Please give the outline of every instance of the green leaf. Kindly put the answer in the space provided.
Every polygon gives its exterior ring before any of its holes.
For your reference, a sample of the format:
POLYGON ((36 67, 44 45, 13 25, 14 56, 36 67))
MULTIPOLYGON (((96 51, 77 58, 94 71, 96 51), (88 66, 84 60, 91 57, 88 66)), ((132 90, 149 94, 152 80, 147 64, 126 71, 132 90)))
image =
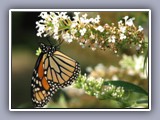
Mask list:
POLYGON ((104 83, 102 84, 107 85, 113 85, 117 87, 119 86, 124 88, 125 91, 135 92, 144 94, 148 96, 148 93, 142 88, 138 86, 131 83, 120 80, 116 81, 104 81, 104 83))

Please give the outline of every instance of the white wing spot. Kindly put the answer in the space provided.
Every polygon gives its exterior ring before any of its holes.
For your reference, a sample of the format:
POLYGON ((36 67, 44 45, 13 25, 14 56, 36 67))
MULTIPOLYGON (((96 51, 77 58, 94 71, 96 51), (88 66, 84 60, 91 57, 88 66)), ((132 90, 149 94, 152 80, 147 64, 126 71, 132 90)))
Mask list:
POLYGON ((45 94, 46 94, 45 90, 43 90, 42 93, 45 94))
POLYGON ((39 82, 39 86, 42 87, 42 85, 40 81, 39 82))
POLYGON ((36 82, 37 85, 39 83, 37 79, 36 82))

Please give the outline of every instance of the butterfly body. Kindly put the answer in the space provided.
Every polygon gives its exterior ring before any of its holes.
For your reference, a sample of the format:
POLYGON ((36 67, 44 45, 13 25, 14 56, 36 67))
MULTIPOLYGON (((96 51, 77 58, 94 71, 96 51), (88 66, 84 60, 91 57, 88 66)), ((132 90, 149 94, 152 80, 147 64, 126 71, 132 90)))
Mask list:
POLYGON ((48 103, 50 99, 57 90, 57 89, 65 87, 72 84, 72 83, 78 76, 80 72, 80 66, 78 62, 62 53, 63 52, 58 51, 56 47, 51 46, 47 46, 41 42, 40 47, 42 51, 39 56, 38 58, 33 72, 31 84, 31 90, 32 100, 35 105, 35 107, 42 107, 48 103))

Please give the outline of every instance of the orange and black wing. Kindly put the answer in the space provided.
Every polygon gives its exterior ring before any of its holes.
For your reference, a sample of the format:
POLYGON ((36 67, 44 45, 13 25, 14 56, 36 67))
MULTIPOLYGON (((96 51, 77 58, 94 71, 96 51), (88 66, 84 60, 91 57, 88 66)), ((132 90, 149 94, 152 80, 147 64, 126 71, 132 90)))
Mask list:
POLYGON ((57 90, 58 89, 54 87, 50 84, 51 80, 50 82, 44 74, 45 73, 44 71, 43 64, 46 62, 44 62, 46 58, 46 54, 43 54, 41 53, 38 58, 36 63, 32 77, 31 86, 31 90, 32 100, 36 108, 37 107, 42 107, 47 104, 51 97, 57 90))
POLYGON ((32 79, 31 88, 32 100, 36 107, 42 107, 47 104, 51 97, 57 90, 58 89, 62 87, 62 88, 69 85, 75 80, 76 80, 80 72, 80 64, 71 58, 65 55, 59 51, 55 51, 52 56, 49 56, 46 52, 46 54, 41 53, 37 60, 36 65, 34 70, 32 79))
POLYGON ((72 82, 77 79, 78 76, 80 72, 80 66, 78 62, 62 53, 63 52, 57 51, 55 51, 52 56, 46 58, 46 59, 44 63, 45 76, 46 76, 49 81, 51 81, 51 83, 54 87, 58 88, 65 87, 69 85, 71 85, 72 82))

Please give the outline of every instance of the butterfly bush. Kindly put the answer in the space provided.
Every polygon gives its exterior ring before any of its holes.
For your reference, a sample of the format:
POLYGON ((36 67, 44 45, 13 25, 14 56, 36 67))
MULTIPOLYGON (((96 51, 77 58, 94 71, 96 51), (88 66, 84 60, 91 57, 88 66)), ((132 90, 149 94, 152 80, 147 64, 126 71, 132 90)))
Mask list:
POLYGON ((112 65, 108 66, 105 66, 105 65, 101 63, 97 64, 94 68, 88 66, 86 69, 86 70, 88 73, 88 77, 92 77, 96 79, 99 78, 104 78, 107 82, 107 80, 111 80, 115 81, 119 80, 123 80, 127 82, 131 82, 132 83, 140 86, 145 89, 148 89, 148 80, 147 82, 148 76, 148 60, 145 66, 143 62, 145 58, 141 55, 137 56, 136 55, 132 56, 128 56, 124 54, 123 53, 122 58, 119 62, 119 63, 118 67, 112 65))
POLYGON ((88 77, 85 73, 84 75, 80 75, 77 80, 76 80, 72 86, 73 86, 79 89, 83 89, 84 90, 86 94, 93 96, 94 96, 99 99, 110 99, 108 98, 117 99, 123 99, 124 94, 125 92, 124 88, 119 86, 120 87, 117 87, 113 85, 109 84, 110 85, 104 85, 106 86, 103 85, 104 81, 104 79, 103 78, 99 78, 95 79, 94 77, 88 77))
POLYGON ((74 41, 77 41, 83 48, 85 47, 89 47, 93 50, 99 49, 106 50, 107 48, 117 53, 120 49, 124 47, 127 48, 134 47, 137 51, 141 51, 143 54, 143 50, 145 46, 144 33, 142 26, 135 26, 134 23, 135 18, 130 18, 126 16, 116 24, 112 23, 111 25, 107 24, 107 23, 103 25, 100 24, 100 16, 98 15, 94 18, 87 18, 88 14, 84 13, 76 12, 72 13, 74 14, 72 18, 66 14, 68 13, 66 12, 41 12, 39 16, 41 18, 40 20, 36 22, 37 34, 38 37, 51 37, 56 40, 63 40, 68 43, 70 43, 74 41))
POLYGON ((148 66, 143 66, 144 57, 142 55, 138 56, 134 55, 135 56, 128 56, 124 54, 119 62, 119 67, 111 66, 107 67, 101 63, 97 64, 94 68, 90 67, 87 67, 86 70, 88 73, 88 75, 84 74, 85 75, 79 75, 79 76, 72 86, 72 87, 84 90, 85 93, 89 95, 94 96, 99 99, 112 99, 120 101, 122 100, 122 101, 129 96, 125 93, 127 93, 123 87, 121 86, 115 86, 111 84, 107 85, 104 85, 104 82, 107 81, 112 81, 123 80, 139 85, 143 88, 145 88, 145 86, 141 86, 142 82, 145 82, 147 87, 147 73, 143 72, 148 70, 148 66))

